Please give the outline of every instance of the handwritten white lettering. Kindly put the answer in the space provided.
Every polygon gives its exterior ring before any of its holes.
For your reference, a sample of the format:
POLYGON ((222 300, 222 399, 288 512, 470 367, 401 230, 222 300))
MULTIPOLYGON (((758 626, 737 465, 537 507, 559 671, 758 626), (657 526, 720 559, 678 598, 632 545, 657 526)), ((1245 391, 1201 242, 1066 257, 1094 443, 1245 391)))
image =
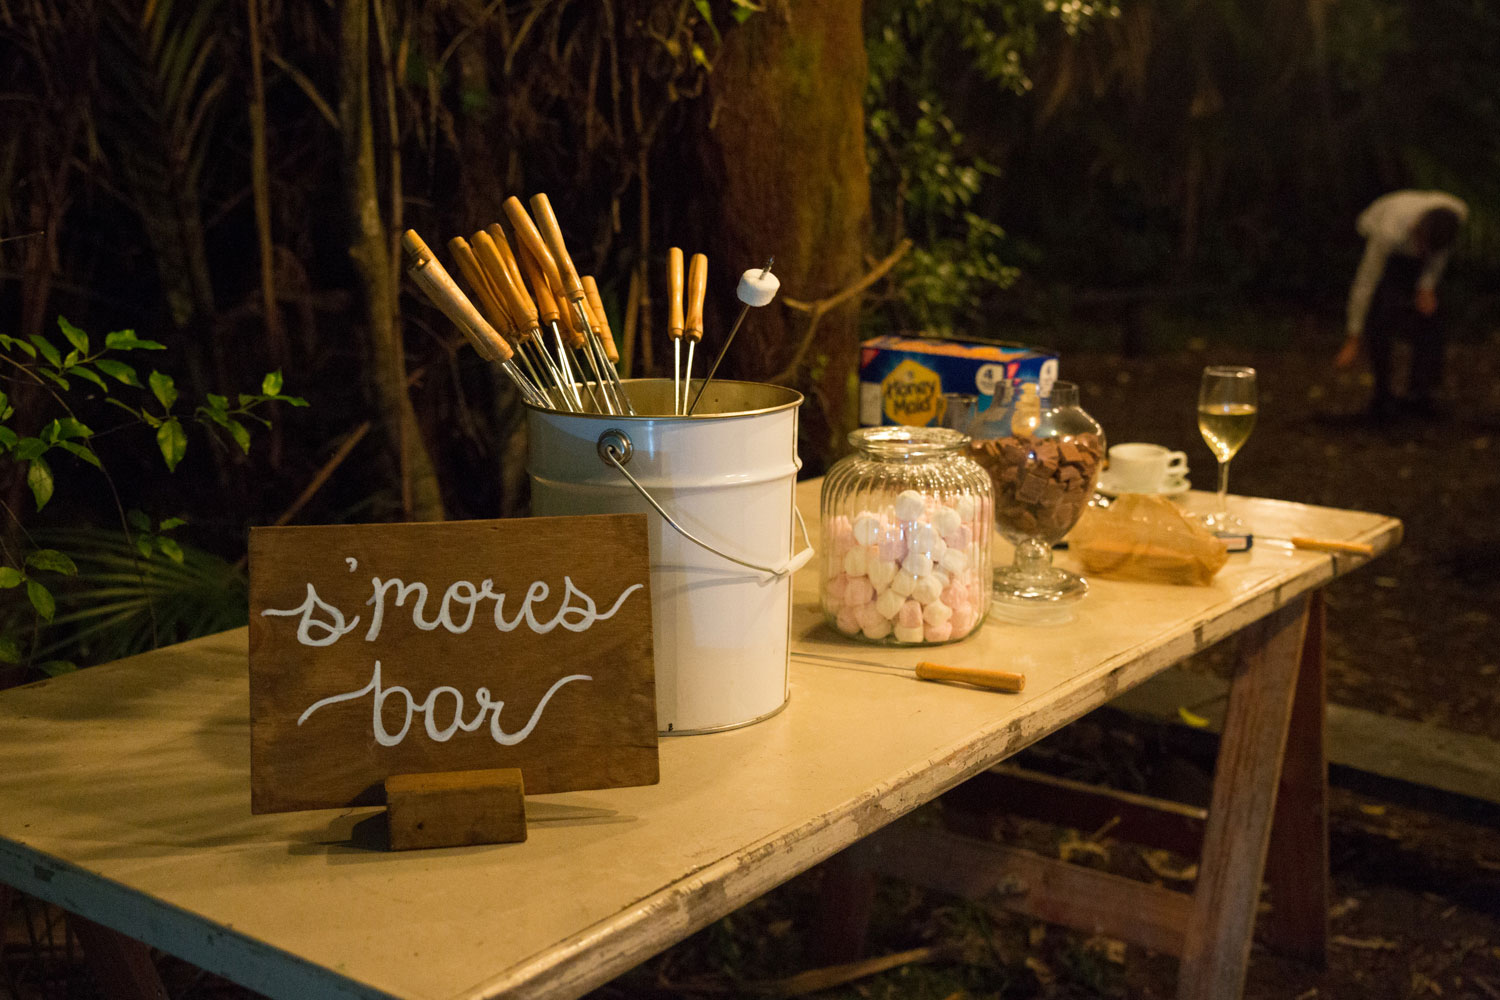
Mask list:
POLYGON ((531 735, 538 724, 546 706, 555 693, 566 684, 576 681, 592 681, 592 675, 567 675, 554 682, 540 700, 524 727, 513 733, 505 733, 499 721, 505 702, 492 700, 488 687, 479 687, 475 693, 477 712, 467 723, 462 719, 466 700, 457 689, 445 685, 433 688, 421 702, 415 702, 409 689, 399 685, 384 687, 381 680, 381 662, 376 660, 368 683, 358 690, 334 695, 313 703, 298 718, 298 727, 319 710, 330 705, 372 695, 372 730, 374 738, 381 746, 394 747, 401 743, 409 731, 414 715, 421 715, 428 738, 440 743, 449 741, 457 731, 472 732, 479 729, 488 713, 490 734, 494 741, 506 746, 519 744, 531 735), (393 734, 385 725, 384 710, 386 699, 396 697, 404 711, 400 728, 393 734), (454 700, 452 722, 440 729, 437 723, 437 700, 441 694, 451 694, 454 700))

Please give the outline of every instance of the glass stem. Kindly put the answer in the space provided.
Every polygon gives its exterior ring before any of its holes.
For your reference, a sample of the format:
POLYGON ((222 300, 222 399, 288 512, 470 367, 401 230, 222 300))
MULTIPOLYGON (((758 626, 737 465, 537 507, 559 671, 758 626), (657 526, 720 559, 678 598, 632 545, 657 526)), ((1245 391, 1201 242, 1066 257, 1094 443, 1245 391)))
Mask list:
POLYGON ((1227 497, 1229 466, 1229 460, 1223 460, 1218 462, 1218 487, 1217 498, 1218 514, 1221 521, 1227 518, 1227 497))

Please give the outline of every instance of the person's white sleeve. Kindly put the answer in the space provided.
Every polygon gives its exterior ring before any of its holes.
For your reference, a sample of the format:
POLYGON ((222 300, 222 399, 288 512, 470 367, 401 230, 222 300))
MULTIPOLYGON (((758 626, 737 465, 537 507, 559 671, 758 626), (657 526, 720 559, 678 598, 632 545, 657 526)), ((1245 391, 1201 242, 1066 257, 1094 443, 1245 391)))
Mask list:
POLYGON ((1441 278, 1450 255, 1447 250, 1429 257, 1418 279, 1416 287, 1420 290, 1434 291, 1441 278))
POLYGON ((1349 336, 1358 337, 1363 334, 1366 319, 1373 295, 1382 275, 1391 250, 1383 240, 1376 237, 1367 240, 1365 251, 1352 282, 1348 299, 1346 329, 1349 336))

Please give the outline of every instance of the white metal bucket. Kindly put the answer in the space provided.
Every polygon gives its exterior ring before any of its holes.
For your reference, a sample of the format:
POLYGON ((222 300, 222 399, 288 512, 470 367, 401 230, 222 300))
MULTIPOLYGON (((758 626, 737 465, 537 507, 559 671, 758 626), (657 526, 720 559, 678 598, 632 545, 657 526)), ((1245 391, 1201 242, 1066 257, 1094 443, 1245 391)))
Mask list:
POLYGON ((623 383, 638 416, 570 413, 528 407, 529 459, 533 514, 554 515, 636 512, 648 514, 658 725, 663 734, 682 735, 736 728, 776 714, 787 702, 792 576, 813 554, 803 525, 804 548, 793 556, 796 476, 801 464, 796 453, 798 410, 803 397, 794 390, 766 384, 716 380, 709 384, 692 418, 672 415, 672 380, 642 379, 623 383))

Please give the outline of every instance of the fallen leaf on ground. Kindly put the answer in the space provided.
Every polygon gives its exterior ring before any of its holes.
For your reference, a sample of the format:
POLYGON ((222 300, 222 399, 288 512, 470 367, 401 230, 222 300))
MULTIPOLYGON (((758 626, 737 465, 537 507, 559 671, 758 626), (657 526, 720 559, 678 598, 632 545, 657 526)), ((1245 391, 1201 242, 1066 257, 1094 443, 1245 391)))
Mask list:
POLYGON ((1319 994, 1318 988, 1314 987, 1297 996, 1294 1000, 1314 1000, 1319 994))
POLYGON ((1367 804, 1360 804, 1359 808, 1362 813, 1372 816, 1381 816, 1385 815, 1387 811, 1387 807, 1383 805, 1367 804))
POLYGON ((1364 950, 1397 950, 1399 946, 1398 942, 1381 938, 1354 938, 1343 935, 1334 935, 1329 940, 1333 945, 1364 950))
POLYGON ((1064 861, 1070 861, 1079 856, 1095 857, 1104 863, 1109 861, 1109 855, 1107 848, 1100 844, 1079 837, 1075 831, 1070 830, 1065 832, 1062 840, 1059 845, 1059 858, 1064 861))
POLYGON ((1040 984, 1044 986, 1049 985, 1055 980, 1055 975, 1045 963, 1034 956, 1028 956, 1025 960, 1024 964, 1036 977, 1040 984))
POLYGON ((1199 866, 1195 863, 1184 865, 1177 865, 1173 863, 1170 853, 1164 850, 1143 850, 1139 851, 1143 860, 1152 871, 1161 878, 1179 881, 1191 881, 1198 877, 1199 866))
POLYGON ((1197 714, 1183 706, 1179 706, 1177 712, 1182 721, 1189 726, 1196 728, 1204 728, 1208 726, 1210 722, 1209 718, 1197 714))

